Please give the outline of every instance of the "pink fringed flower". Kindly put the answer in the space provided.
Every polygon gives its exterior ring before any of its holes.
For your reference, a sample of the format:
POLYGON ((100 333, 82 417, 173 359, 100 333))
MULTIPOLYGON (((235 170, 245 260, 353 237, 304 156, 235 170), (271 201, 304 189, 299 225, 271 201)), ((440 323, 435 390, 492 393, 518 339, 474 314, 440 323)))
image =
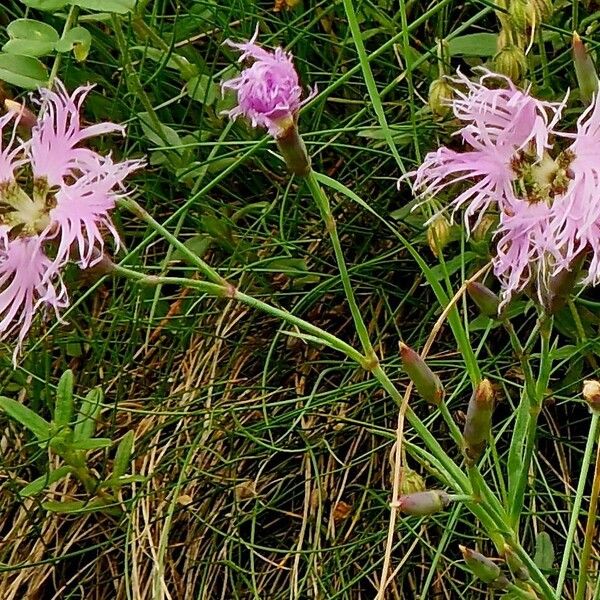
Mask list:
POLYGON ((555 277, 568 271, 579 262, 584 252, 592 250, 592 260, 584 283, 600 282, 600 191, 600 170, 597 159, 597 149, 600 145, 600 103, 599 99, 579 118, 577 134, 558 134, 555 129, 565 103, 542 102, 532 97, 528 91, 518 90, 509 79, 486 71, 476 84, 460 76, 456 82, 466 88, 466 92, 459 91, 452 105, 455 116, 467 124, 458 132, 467 148, 461 152, 444 147, 427 155, 422 165, 413 174, 415 189, 420 195, 435 196, 452 184, 460 183, 459 193, 450 203, 454 210, 465 206, 465 223, 467 230, 488 211, 497 212, 499 221, 495 236, 496 253, 493 259, 494 272, 503 284, 503 305, 515 294, 533 283, 541 302, 555 277), (573 138, 571 146, 562 153, 555 146, 555 137, 573 138), (502 87, 492 90, 486 86, 492 81, 502 83, 502 87))
POLYGON ((236 91, 238 105, 226 113, 233 119, 242 116, 248 119, 254 127, 265 127, 274 138, 282 137, 295 121, 300 107, 310 99, 316 91, 303 100, 298 74, 294 68, 292 54, 278 47, 272 52, 266 51, 255 43, 258 35, 258 26, 254 35, 248 42, 235 43, 227 39, 225 43, 241 52, 240 61, 251 58, 252 64, 243 70, 239 76, 222 83, 222 88, 236 91))
POLYGON ((68 305, 68 297, 60 272, 71 258, 84 269, 100 260, 104 249, 104 231, 110 231, 118 245, 118 237, 109 215, 117 198, 124 193, 124 180, 133 171, 143 165, 142 161, 114 162, 110 156, 104 156, 80 144, 90 138, 105 133, 124 130, 119 126, 108 122, 83 128, 80 123, 80 108, 91 87, 80 87, 70 96, 60 83, 56 91, 40 90, 41 111, 31 130, 31 138, 25 141, 16 138, 19 113, 12 111, 0 118, 0 244, 0 339, 17 332, 18 350, 30 329, 36 312, 42 308, 51 309, 56 315, 68 305), (13 118, 10 135, 2 135, 13 118))

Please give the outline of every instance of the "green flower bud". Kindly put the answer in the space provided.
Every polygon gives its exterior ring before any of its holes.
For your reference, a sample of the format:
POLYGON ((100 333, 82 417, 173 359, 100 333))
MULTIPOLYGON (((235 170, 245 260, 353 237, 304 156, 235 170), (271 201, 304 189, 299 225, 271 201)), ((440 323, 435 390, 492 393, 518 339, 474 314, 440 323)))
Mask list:
POLYGON ((429 105, 433 113, 438 116, 443 117, 447 116, 450 111, 450 104, 454 95, 454 91, 452 87, 445 77, 440 77, 432 82, 429 89, 429 105))
POLYGON ((444 394, 444 390, 441 382, 437 375, 435 375, 427 365, 421 356, 405 344, 401 342, 400 347, 401 358, 404 369, 419 393, 426 401, 437 406, 442 402, 444 394))
POLYGON ((592 411, 593 412, 600 412, 600 383, 596 380, 584 380, 583 395, 584 399, 587 403, 592 411))
POLYGON ((503 577, 500 567, 492 560, 475 551, 459 545, 459 548, 467 565, 474 575, 486 583, 491 584, 499 580, 502 583, 501 577, 503 577))
POLYGON ((291 121, 283 128, 284 132, 281 136, 276 138, 277 145, 281 153, 290 172, 300 176, 304 176, 308 175, 311 169, 311 162, 305 145, 299 133, 295 122, 291 121))
POLYGON ((428 227, 426 235, 428 244, 434 256, 438 257, 450 240, 450 224, 445 216, 439 213, 433 220, 428 227))
POLYGON ((572 46, 573 60, 578 84, 582 100, 588 105, 594 96, 598 92, 599 82, 597 72, 592 59, 587 50, 585 45, 577 33, 573 31, 572 46))
POLYGON ((486 286, 478 282, 471 282, 467 284, 467 292, 482 314, 491 318, 497 318, 500 304, 500 298, 486 286))
POLYGON ((469 402, 467 412, 463 433, 463 437, 465 444, 465 454, 470 462, 477 460, 481 455, 486 445, 491 430, 492 420, 492 415, 494 407, 494 393, 492 385, 488 379, 483 379, 473 393, 469 402))
POLYGON ((504 47, 493 57, 495 71, 508 77, 513 81, 517 82, 521 80, 527 71, 527 60, 524 51, 516 45, 511 44, 504 47))
POLYGON ((511 0, 509 11, 510 16, 512 21, 517 28, 523 31, 529 28, 535 29, 540 26, 543 21, 548 19, 552 15, 553 9, 551 0, 511 0))
POLYGON ((403 467, 400 488, 400 493, 404 495, 412 494, 417 492, 421 492, 425 490, 425 483, 423 478, 415 471, 407 467, 403 467))
POLYGON ((444 492, 440 490, 429 490, 406 495, 399 497, 399 508, 402 513, 413 516, 427 516, 441 511, 449 504, 450 500, 449 496, 444 492))
POLYGON ((530 578, 529 572, 527 568, 509 545, 505 545, 504 550, 504 558, 511 572, 515 578, 521 581, 528 581, 530 578))

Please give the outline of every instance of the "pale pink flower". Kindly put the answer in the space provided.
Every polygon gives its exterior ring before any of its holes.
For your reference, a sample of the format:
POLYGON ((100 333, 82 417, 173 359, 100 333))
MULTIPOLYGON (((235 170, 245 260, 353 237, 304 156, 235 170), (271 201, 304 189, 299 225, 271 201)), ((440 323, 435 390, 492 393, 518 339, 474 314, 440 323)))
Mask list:
POLYGON ((427 197, 435 196, 452 184, 465 183, 468 187, 450 202, 454 211, 466 205, 465 224, 468 232, 471 228, 471 217, 477 215, 479 220, 492 204, 501 210, 508 208, 517 201, 512 184, 516 180, 515 164, 526 151, 530 162, 540 161, 549 145, 549 138, 563 107, 563 103, 547 103, 536 100, 527 92, 519 91, 508 78, 485 71, 477 84, 460 75, 456 82, 467 87, 467 94, 459 91, 452 105, 456 117, 467 123, 458 133, 466 145, 465 151, 460 152, 444 147, 428 154, 419 168, 406 176, 414 178, 414 189, 419 195, 427 197), (509 87, 490 90, 485 84, 495 79, 509 87))
POLYGON ((80 110, 90 86, 80 87, 70 96, 59 83, 58 91, 40 90, 42 108, 31 131, 30 139, 23 141, 16 138, 16 118, 9 136, 3 136, 11 119, 19 116, 14 111, 0 118, 0 339, 16 333, 18 351, 29 330, 38 311, 51 309, 56 315, 68 305, 68 295, 62 280, 62 269, 71 258, 83 269, 102 259, 105 231, 110 232, 118 245, 118 237, 109 215, 117 198, 125 193, 124 180, 133 171, 143 166, 143 161, 116 162, 80 144, 100 134, 123 130, 120 126, 110 123, 81 127, 80 110))
POLYGON ((265 127, 274 138, 281 137, 295 120, 301 106, 314 96, 316 89, 302 101, 302 90, 297 72, 294 67, 292 54, 278 47, 271 52, 265 50, 255 43, 258 35, 258 26, 254 35, 248 42, 237 43, 228 40, 224 42, 242 52, 239 62, 249 58, 253 61, 251 65, 243 70, 239 76, 222 83, 222 88, 234 90, 237 95, 237 106, 226 112, 232 120, 242 116, 249 120, 253 127, 265 127))
POLYGON ((566 269, 582 251, 591 250, 591 258, 587 276, 582 283, 597 285, 600 281, 600 163, 599 159, 600 137, 600 96, 596 95, 595 99, 579 118, 577 124, 577 133, 563 135, 574 140, 565 153, 571 159, 567 169, 571 180, 569 186, 563 197, 555 199, 552 232, 562 250, 561 266, 566 269))
POLYGON ((519 199, 515 201, 509 210, 501 213, 495 240, 496 246, 496 254, 493 259, 494 272, 502 284, 502 307, 516 293, 521 292, 532 281, 536 282, 538 292, 546 287, 548 277, 552 271, 557 250, 553 238, 549 234, 550 223, 553 215, 551 206, 544 202, 531 202, 519 199))

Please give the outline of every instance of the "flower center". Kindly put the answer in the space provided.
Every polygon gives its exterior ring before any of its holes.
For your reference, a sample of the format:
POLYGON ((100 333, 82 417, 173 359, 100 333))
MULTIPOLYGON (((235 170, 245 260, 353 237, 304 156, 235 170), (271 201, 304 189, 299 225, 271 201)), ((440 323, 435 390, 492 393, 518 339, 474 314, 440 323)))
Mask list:
POLYGON ((0 184, 0 224, 8 227, 12 236, 20 236, 24 237, 36 235, 44 231, 50 223, 49 211, 56 206, 55 191, 48 184, 45 178, 34 179, 32 198, 28 195, 16 181, 9 182, 0 184))

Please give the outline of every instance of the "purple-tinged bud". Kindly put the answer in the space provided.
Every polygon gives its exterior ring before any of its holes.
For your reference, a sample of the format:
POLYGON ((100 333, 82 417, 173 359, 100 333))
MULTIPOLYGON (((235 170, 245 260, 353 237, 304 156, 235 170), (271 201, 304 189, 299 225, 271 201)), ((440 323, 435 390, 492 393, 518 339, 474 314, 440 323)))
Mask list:
POLYGON ((463 433, 463 437, 465 444, 465 453, 469 461, 476 461, 481 455, 485 447, 491 431, 492 419, 492 415, 494 407, 494 393, 492 385, 488 379, 483 379, 479 384, 473 393, 469 401, 463 433))
POLYGON ((35 114, 24 105, 9 99, 5 99, 4 104, 6 111, 14 114, 19 126, 24 128, 29 131, 36 125, 37 121, 35 114))
POLYGON ((500 303, 500 298, 485 285, 474 281, 467 284, 467 292, 482 314, 491 318, 497 318, 498 316, 500 303))
POLYGON ((440 490, 429 490, 401 496, 399 499, 399 509, 402 513, 413 516, 427 516, 441 511, 449 504, 450 500, 449 496, 444 492, 440 490))
POLYGON ((504 547, 504 558, 511 572, 515 578, 521 581, 526 581, 530 580, 530 575, 528 569, 510 546, 506 545, 504 547))
POLYGON ((440 77, 432 82, 429 88, 429 93, 428 102, 431 109, 434 114, 440 117, 444 117, 448 115, 451 107, 450 105, 454 95, 454 90, 453 88, 445 77, 440 77))
POLYGON ((400 350, 403 367, 419 393, 426 401, 437 406, 442 402, 444 394, 444 390, 441 382, 438 376, 433 373, 421 356, 405 344, 400 341, 400 350))
POLYGON ((583 395, 584 399, 594 413, 600 413, 600 383, 596 380, 584 380, 583 395))
POLYGON ((582 251, 571 263, 569 269, 562 270, 550 278, 547 285, 539 290, 539 294, 544 308, 547 314, 551 315, 555 314, 565 306, 576 284, 587 253, 586 251, 582 251))
POLYGON ((527 71, 527 60, 523 49, 515 45, 511 44, 501 49, 493 58, 494 67, 495 71, 510 78, 514 82, 518 82, 523 78, 527 71))
POLYGON ((475 576, 482 580, 484 583, 493 584, 499 581, 501 584, 503 576, 501 569, 495 562, 476 551, 467 548, 459 544, 459 548, 467 565, 475 576))
POLYGON ((592 59, 579 35, 574 30, 572 40, 572 47, 573 59, 578 85, 582 100, 588 105, 594 96, 598 92, 599 82, 597 72, 592 59))

